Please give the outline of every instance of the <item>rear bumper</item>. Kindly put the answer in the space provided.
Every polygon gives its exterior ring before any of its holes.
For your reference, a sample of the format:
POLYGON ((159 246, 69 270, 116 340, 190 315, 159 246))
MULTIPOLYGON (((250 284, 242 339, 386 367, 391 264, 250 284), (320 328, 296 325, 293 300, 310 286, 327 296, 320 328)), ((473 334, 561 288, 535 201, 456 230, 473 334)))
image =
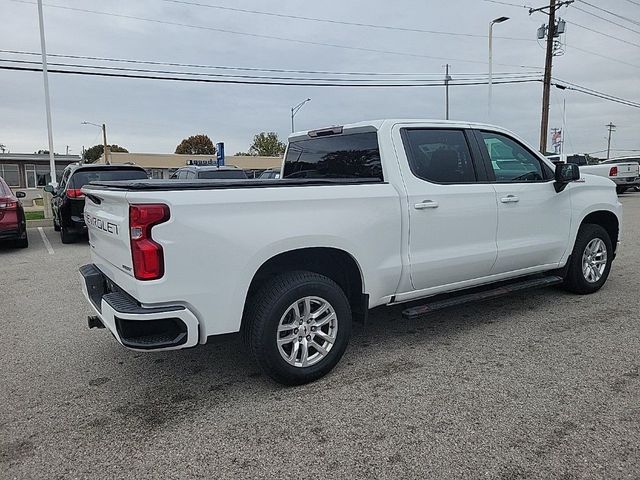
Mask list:
POLYGON ((21 226, 16 227, 18 228, 4 228, 0 229, 0 240, 13 240, 22 239, 26 237, 26 229, 21 226))
POLYGON ((142 351, 173 350, 194 347, 198 342, 198 321, 195 315, 185 307, 180 305, 143 306, 116 285, 93 264, 81 266, 82 291, 104 326, 110 331, 119 343, 130 349, 142 351))
POLYGON ((615 178, 613 179, 617 186, 626 186, 631 187, 635 186, 640 185, 640 177, 622 177, 620 178, 615 178))

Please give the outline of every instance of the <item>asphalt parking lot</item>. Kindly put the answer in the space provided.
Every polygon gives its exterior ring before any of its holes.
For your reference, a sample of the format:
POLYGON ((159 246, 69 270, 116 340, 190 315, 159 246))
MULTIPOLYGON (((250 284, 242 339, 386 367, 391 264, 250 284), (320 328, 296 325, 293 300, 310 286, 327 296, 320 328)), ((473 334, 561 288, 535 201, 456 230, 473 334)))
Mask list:
POLYGON ((624 207, 624 243, 605 288, 591 296, 579 297, 554 289, 524 292, 488 302, 450 309, 420 321, 402 321, 399 307, 375 310, 366 329, 356 326, 352 344, 332 375, 304 387, 286 388, 273 383, 245 358, 238 339, 227 339, 186 351, 142 354, 125 350, 104 330, 87 330, 85 317, 91 312, 81 293, 77 268, 88 261, 88 244, 62 245, 53 228, 31 229, 29 250, 0 248, 0 470, 2 478, 411 478, 502 478, 507 479, 640 478, 640 325, 639 320, 640 192, 621 196, 624 207))

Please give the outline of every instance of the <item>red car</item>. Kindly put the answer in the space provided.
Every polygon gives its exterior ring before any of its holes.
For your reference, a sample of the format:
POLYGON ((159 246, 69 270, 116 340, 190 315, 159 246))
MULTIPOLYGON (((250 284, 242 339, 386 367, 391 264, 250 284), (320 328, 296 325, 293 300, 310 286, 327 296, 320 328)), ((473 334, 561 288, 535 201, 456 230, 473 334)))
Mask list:
POLYGON ((17 247, 22 248, 28 247, 28 240, 26 226, 26 220, 23 208, 18 199, 25 197, 25 192, 17 192, 15 195, 1 176, 0 179, 0 241, 8 240, 12 240, 17 247))

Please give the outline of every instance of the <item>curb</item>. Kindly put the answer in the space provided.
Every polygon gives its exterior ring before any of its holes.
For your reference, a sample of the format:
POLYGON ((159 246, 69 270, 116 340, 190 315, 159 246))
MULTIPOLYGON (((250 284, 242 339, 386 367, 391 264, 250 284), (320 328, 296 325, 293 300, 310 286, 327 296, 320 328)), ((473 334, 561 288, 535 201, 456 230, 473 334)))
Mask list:
POLYGON ((52 219, 40 219, 38 220, 27 220, 27 228, 48 227, 53 227, 53 223, 52 219))

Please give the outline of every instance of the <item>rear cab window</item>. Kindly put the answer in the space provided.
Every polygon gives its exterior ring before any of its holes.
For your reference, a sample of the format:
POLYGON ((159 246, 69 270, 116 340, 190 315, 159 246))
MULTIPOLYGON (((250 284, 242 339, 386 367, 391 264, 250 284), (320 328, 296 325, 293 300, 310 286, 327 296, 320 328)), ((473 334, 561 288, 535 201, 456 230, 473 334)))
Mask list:
POLYGON ((377 179, 383 182, 383 174, 378 141, 377 132, 350 133, 290 141, 284 164, 283 178, 329 179, 333 178, 346 179, 377 179))
POLYGON ((70 188, 78 189, 93 181, 106 181, 129 180, 144 180, 148 179, 148 175, 143 169, 133 168, 125 168, 121 169, 80 169, 73 173, 69 181, 70 188))

